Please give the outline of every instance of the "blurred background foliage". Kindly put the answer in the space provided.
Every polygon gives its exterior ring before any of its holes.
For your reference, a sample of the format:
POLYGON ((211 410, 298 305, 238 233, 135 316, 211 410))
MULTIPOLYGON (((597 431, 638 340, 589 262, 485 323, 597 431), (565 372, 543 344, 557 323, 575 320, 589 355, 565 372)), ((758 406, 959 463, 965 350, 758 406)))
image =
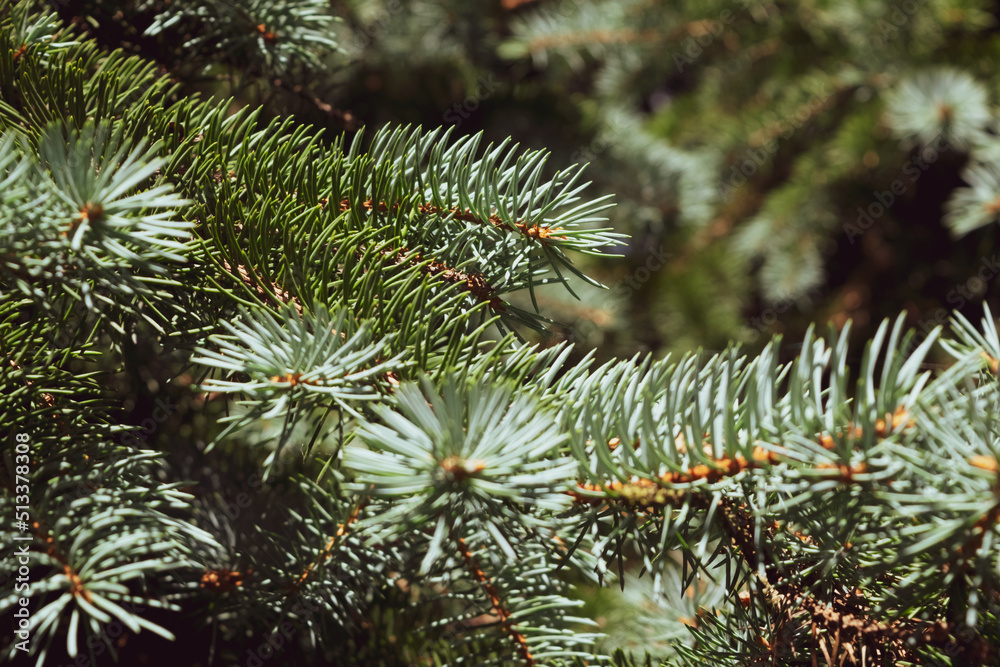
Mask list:
POLYGON ((878 322, 905 309, 913 326, 928 330, 955 307, 973 317, 989 293, 1000 269, 994 259, 1000 187, 996 60, 1000 52, 996 3, 986 0, 708 1, 663 3, 646 0, 497 0, 473 3, 442 0, 336 0, 316 2, 316 12, 334 21, 277 25, 281 3, 231 3, 235 16, 246 23, 246 44, 232 43, 223 62, 191 57, 204 43, 189 39, 218 17, 219 2, 143 0, 121 3, 67 0, 55 3, 66 20, 82 22, 106 46, 151 54, 187 90, 234 98, 234 107, 263 103, 272 115, 292 113, 305 122, 328 128, 328 135, 396 122, 453 127, 456 135, 484 131, 490 141, 512 136, 525 147, 551 149, 550 172, 571 162, 589 162, 595 193, 613 192, 619 205, 610 214, 612 226, 633 237, 618 259, 579 258, 585 270, 613 289, 605 291, 579 285, 580 301, 553 292, 540 294, 539 307, 557 322, 547 343, 570 339, 603 358, 650 350, 657 355, 701 347, 716 350, 737 339, 756 351, 775 332, 796 341, 811 322, 855 323, 855 341, 868 340, 878 322), (329 38, 339 50, 323 60, 297 57, 284 69, 282 54, 329 38))

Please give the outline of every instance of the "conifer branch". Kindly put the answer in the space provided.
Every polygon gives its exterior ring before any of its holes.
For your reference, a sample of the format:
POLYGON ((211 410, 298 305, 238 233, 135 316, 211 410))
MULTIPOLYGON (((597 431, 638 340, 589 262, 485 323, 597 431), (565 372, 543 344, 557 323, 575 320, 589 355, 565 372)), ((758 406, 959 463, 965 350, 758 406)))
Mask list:
MULTIPOLYGON (((450 219, 460 220, 481 225, 489 224, 498 229, 511 232, 516 231, 530 239, 538 240, 544 246, 546 239, 565 240, 566 236, 554 236, 555 232, 561 231, 561 228, 550 228, 546 226, 540 226, 537 221, 530 226, 526 220, 518 220, 511 225, 503 221, 499 215, 493 214, 484 220, 475 214, 471 210, 454 207, 446 210, 429 202, 423 202, 415 204, 415 211, 424 214, 446 216, 450 219)), ((362 207, 366 210, 376 210, 380 212, 397 212, 402 205, 397 203, 390 206, 385 202, 374 203, 371 199, 362 202, 362 207)), ((349 211, 353 204, 348 200, 341 200, 339 211, 349 211)))
POLYGON ((362 509, 366 503, 365 499, 360 499, 354 506, 346 521, 338 525, 337 531, 329 537, 326 545, 321 551, 296 578, 287 588, 287 596, 294 596, 316 569, 328 561, 332 556, 339 543, 347 534, 352 524, 356 522, 362 509))
MULTIPOLYGON (((0 256, 0 414, 33 442, 16 466, 0 461, 0 510, 10 512, 23 485, 33 494, 25 535, 33 565, 31 604, 45 622, 38 653, 62 636, 71 659, 81 657, 111 619, 170 638, 187 630, 179 614, 160 627, 120 605, 137 600, 175 612, 185 600, 231 654, 241 640, 280 617, 299 632, 275 664, 318 655, 346 663, 635 663, 602 655, 569 581, 609 579, 683 596, 676 608, 642 607, 642 616, 676 628, 655 658, 687 664, 801 661, 833 664, 996 661, 1000 498, 997 401, 1000 336, 989 310, 979 328, 956 316, 949 335, 918 340, 901 318, 878 327, 857 363, 847 329, 819 338, 811 328, 794 355, 774 343, 749 356, 734 345, 717 354, 578 361, 570 345, 545 349, 517 342, 508 325, 542 326, 535 287, 587 277, 574 260, 624 247, 625 235, 601 228, 609 198, 588 199, 578 164, 549 175, 547 152, 440 130, 389 126, 367 137, 321 139, 317 130, 253 106, 254 89, 300 99, 329 124, 349 118, 314 94, 333 79, 306 81, 338 62, 329 3, 322 0, 140 2, 141 22, 129 23, 127 7, 103 43, 157 44, 144 56, 102 51, 93 27, 67 28, 30 0, 0 9, 0 256), (216 72, 249 85, 234 103, 192 99, 183 71, 216 72), (191 386, 154 411, 147 399, 180 374, 191 386), (189 58, 167 79, 148 58, 179 50, 189 58), (145 401, 123 427, 118 398, 145 401), (214 502, 184 493, 211 479, 214 502), (932 367, 926 362, 938 342, 951 363, 932 367), (503 297, 528 291, 534 314, 503 297), (188 394, 240 397, 218 406, 188 394), (115 31, 149 26, 140 40, 115 31), (74 326, 73 337, 47 335, 74 326)), ((771 7, 751 6, 736 35, 711 18, 723 5, 687 8, 583 1, 576 15, 533 21, 526 7, 509 26, 527 55, 559 51, 579 74, 600 71, 593 116, 621 130, 615 148, 580 161, 613 161, 622 191, 643 193, 617 223, 691 224, 694 243, 707 245, 751 214, 769 276, 782 285, 817 265, 786 261, 829 231, 826 193, 861 163, 872 170, 880 155, 853 154, 854 137, 885 125, 903 145, 919 146, 939 135, 970 156, 969 188, 956 198, 949 223, 963 233, 994 220, 1000 193, 992 102, 977 79, 949 68, 907 77, 794 70, 761 86, 726 86, 747 71, 767 68, 790 33, 771 7), (804 134, 766 166, 774 193, 741 187, 737 200, 721 207, 710 195, 726 157, 778 139, 785 127, 763 108, 801 105, 802 82, 830 83, 828 99, 798 117, 804 134), (665 50, 684 37, 699 38, 700 68, 729 101, 724 109, 665 50), (845 97, 860 81, 872 99, 858 112, 845 97), (700 91, 676 105, 653 98, 683 96, 689 83, 700 91), (796 163, 784 160, 817 137, 796 163)), ((404 34, 420 14, 407 7, 379 30, 404 34)), ((838 50, 871 37, 857 23, 833 39, 838 50)), ((4 616, 21 603, 9 586, 0 596, 4 616)), ((843 27, 849 11, 816 18, 843 27)), ((86 3, 73 2, 67 19, 85 15, 86 3)))
POLYGON ((532 52, 541 51, 552 48, 560 48, 568 46, 588 46, 592 44, 614 44, 658 41, 663 38, 663 34, 656 30, 642 30, 627 28, 614 30, 604 29, 551 35, 538 37, 528 42, 528 50, 532 52))
POLYGON ((504 631, 516 646, 517 650, 525 665, 532 667, 537 664, 532 655, 526 639, 516 628, 516 624, 511 621, 511 614, 503 598, 488 576, 482 569, 464 541, 455 531, 453 526, 449 531, 449 536, 457 551, 462 559, 466 569, 481 586, 490 600, 491 608, 504 631))

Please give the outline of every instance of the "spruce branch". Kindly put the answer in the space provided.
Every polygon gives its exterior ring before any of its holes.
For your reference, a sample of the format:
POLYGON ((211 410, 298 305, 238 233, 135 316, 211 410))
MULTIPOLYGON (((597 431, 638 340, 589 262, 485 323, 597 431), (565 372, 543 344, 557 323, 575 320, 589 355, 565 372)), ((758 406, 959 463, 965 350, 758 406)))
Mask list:
POLYGON ((915 75, 902 81, 887 99, 887 118, 895 131, 902 137, 927 146, 939 137, 943 137, 960 149, 979 142, 981 133, 992 121, 986 92, 978 82, 967 73, 953 68, 935 68, 915 75))
POLYGON ((472 576, 483 588, 489 599, 492 612, 497 618, 504 631, 515 644, 517 650, 525 665, 532 666, 537 664, 532 654, 525 638, 511 621, 511 613, 508 609, 500 593, 480 567, 477 561, 462 538, 457 536, 453 530, 448 534, 451 540, 472 576))
MULTIPOLYGON (((688 664, 757 662, 990 661, 996 657, 998 466, 997 373, 1000 337, 989 311, 979 328, 957 317, 950 335, 919 340, 898 321, 883 323, 854 365, 847 331, 808 335, 790 362, 780 363, 778 340, 748 358, 736 345, 716 354, 574 363, 569 345, 546 349, 492 337, 489 327, 540 324, 543 316, 517 309, 507 294, 569 279, 575 252, 598 256, 621 245, 622 235, 593 227, 610 202, 585 199, 580 166, 546 176, 548 153, 434 130, 388 127, 369 137, 321 139, 316 130, 248 108, 230 115, 228 102, 190 100, 143 59, 60 39, 44 19, 34 39, 21 36, 6 12, 0 52, 0 220, 13 250, 4 249, 0 314, 0 414, 38 439, 31 463, 32 563, 41 578, 32 596, 44 638, 64 636, 73 656, 113 617, 131 629, 170 632, 124 607, 137 602, 173 609, 186 597, 226 636, 296 624, 305 649, 333 660, 372 661, 376 644, 397 661, 549 663, 605 659, 570 610, 582 606, 567 581, 625 578, 626 564, 640 564, 656 591, 680 595, 706 580, 705 609, 683 608, 692 635, 671 656, 688 664), (139 401, 170 378, 187 374, 188 385, 244 400, 236 415, 184 394, 184 427, 163 452, 124 444, 138 428, 120 425, 121 378, 134 375, 139 401), (251 448, 246 425, 279 421, 274 451, 251 448), (243 458, 267 470, 257 498, 242 490, 243 458), (166 371, 144 375, 133 357, 141 335, 166 371), (286 445, 300 445, 299 477, 277 473, 286 445), (952 363, 937 374, 926 370, 930 352, 939 342, 952 363), (95 306, 81 315, 71 308, 86 292, 95 306), (172 481, 204 466, 201 483, 172 481)), ((327 46, 306 32, 297 44, 287 25, 325 32, 329 16, 314 1, 262 6, 181 2, 201 56, 221 45, 231 60, 246 54, 258 72, 298 85, 295 68, 327 46)), ((678 145, 656 144, 637 131, 626 146, 652 178, 667 177, 684 192, 683 219, 705 222, 714 203, 703 193, 720 153, 684 138, 691 128, 677 127, 678 145)), ((807 166, 764 212, 776 223, 791 211, 827 206, 829 198, 801 196, 840 141, 832 140, 806 152, 807 166)), ((657 44, 595 43, 587 57, 614 59, 601 88, 608 93, 640 73, 623 51, 657 44)), ((641 3, 585 3, 591 17, 616 19, 592 28, 619 36, 651 11, 641 3)), ((981 159, 989 149, 975 109, 964 119, 943 129, 965 137, 981 159)), ((732 145, 774 138, 774 122, 721 129, 732 145)), ((910 112, 892 106, 890 121, 903 139, 922 135, 910 112)), ((833 104, 806 116, 811 131, 825 132, 833 104)), ((7 512, 15 501, 6 457, 0 506, 7 512)), ((788 253, 766 276, 782 285, 791 272, 788 253)), ((623 127, 644 129, 634 107, 622 106, 623 127)), ((792 101, 765 91, 751 106, 792 101)), ((705 30, 705 23, 684 21, 683 30, 705 30)), ((922 93, 902 106, 934 102, 922 93)), ((770 35, 755 53, 772 53, 770 35)), ((769 239, 770 222, 752 230, 769 239)), ((16 598, 5 588, 2 611, 16 598)), ((816 231, 817 213, 801 229, 816 231)))
POLYGON ((184 0, 170 4, 169 10, 157 15, 144 33, 148 36, 156 36, 179 25, 194 29, 193 36, 183 45, 189 49, 211 46, 218 56, 235 64, 241 62, 251 70, 283 76, 299 63, 318 68, 321 64, 320 54, 337 50, 337 42, 330 37, 329 29, 336 19, 329 12, 328 3, 317 0, 282 0, 278 2, 265 2, 258 0, 237 3, 230 0, 184 0))

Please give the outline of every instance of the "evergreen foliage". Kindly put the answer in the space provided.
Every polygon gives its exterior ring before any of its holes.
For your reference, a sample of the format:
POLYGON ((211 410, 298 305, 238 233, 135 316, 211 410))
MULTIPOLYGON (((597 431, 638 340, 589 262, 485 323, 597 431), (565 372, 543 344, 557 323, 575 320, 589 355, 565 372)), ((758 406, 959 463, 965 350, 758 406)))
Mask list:
MULTIPOLYGON (((159 659, 159 647, 183 645, 203 664, 611 664, 996 665, 1000 635, 1000 333, 988 307, 979 326, 956 313, 949 333, 907 331, 904 316, 881 322, 854 365, 850 326, 807 331, 794 359, 783 361, 778 337, 750 356, 735 343, 720 351, 597 361, 565 344, 544 347, 524 341, 551 324, 540 305, 543 294, 600 287, 578 264, 622 249, 626 236, 603 226, 611 201, 588 192, 581 165, 549 167, 549 152, 431 128, 393 125, 350 135, 193 92, 199 83, 159 73, 151 53, 103 49, 85 26, 69 24, 37 1, 0 4, 0 395, 3 569, 0 616, 11 620, 25 598, 31 613, 30 643, 4 632, 4 658, 38 665, 159 659), (605 637, 581 590, 621 586, 650 633, 648 646, 605 637), (932 348, 949 359, 940 369, 927 370, 932 348), (23 563, 31 591, 14 588, 23 563)), ((121 33, 196 78, 211 75, 325 104, 302 81, 337 56, 326 2, 129 2, 121 33), (190 62, 173 61, 174 44, 198 53, 190 62)), ((836 102, 866 86, 893 92, 887 103, 896 141, 926 145, 941 138, 988 165, 995 150, 989 98, 972 78, 947 70, 876 82, 872 73, 817 68, 794 73, 795 87, 769 86, 762 97, 795 109, 814 82, 836 102)), ((503 54, 563 57, 569 66, 607 60, 598 80, 609 98, 645 76, 650 63, 673 66, 646 38, 675 19, 645 3, 580 2, 569 19, 524 18, 503 54), (568 29, 609 37, 580 44, 559 34, 568 29)), ((855 168, 835 143, 812 141, 794 172, 737 238, 762 252, 770 294, 796 294, 816 283, 815 256, 830 223, 821 208, 834 196, 811 186, 821 173, 855 168)), ((631 173, 670 174, 684 224, 703 227, 721 152, 681 141, 637 153, 631 173)), ((829 23, 821 34, 864 50, 874 4, 803 7, 829 23)), ((986 222, 975 209, 989 194, 989 166, 955 199, 954 228, 965 233, 986 222)), ((741 146, 741 123, 727 123, 714 102, 694 103, 670 134, 690 137, 694 117, 718 123, 717 140, 741 146)), ((747 4, 762 46, 793 29, 769 2, 747 4)), ((871 107, 848 107, 823 132, 875 121, 871 107)), ((607 107, 635 143, 647 141, 631 110, 607 107)), ((932 36, 927 20, 915 15, 903 29, 932 36)), ((702 85, 720 92, 724 82, 708 73, 702 85)))
POLYGON ((617 340, 634 340, 655 350, 684 350, 700 343, 720 349, 728 338, 762 346, 774 320, 743 327, 744 320, 776 308, 804 315, 780 318, 786 331, 798 334, 813 320, 857 318, 856 345, 873 336, 880 319, 906 308, 913 324, 957 303, 943 298, 953 286, 964 282, 966 257, 993 249, 992 237, 984 232, 960 245, 955 240, 997 221, 996 131, 996 4, 961 0, 782 2, 749 0, 669 3, 568 0, 532 3, 510 23, 512 34, 500 49, 509 59, 531 59, 550 85, 588 93, 574 97, 579 112, 596 137, 584 154, 593 161, 599 186, 618 193, 629 207, 613 219, 614 228, 633 233, 633 271, 651 247, 663 245, 675 252, 671 263, 684 270, 666 271, 640 288, 641 303, 660 315, 648 318, 640 308, 613 310, 617 340), (923 265, 945 262, 940 281, 924 274, 923 265), (950 235, 929 233, 943 216, 950 235), (707 302, 716 305, 709 311, 691 305, 707 302), (868 286, 881 283, 877 300, 868 286))

